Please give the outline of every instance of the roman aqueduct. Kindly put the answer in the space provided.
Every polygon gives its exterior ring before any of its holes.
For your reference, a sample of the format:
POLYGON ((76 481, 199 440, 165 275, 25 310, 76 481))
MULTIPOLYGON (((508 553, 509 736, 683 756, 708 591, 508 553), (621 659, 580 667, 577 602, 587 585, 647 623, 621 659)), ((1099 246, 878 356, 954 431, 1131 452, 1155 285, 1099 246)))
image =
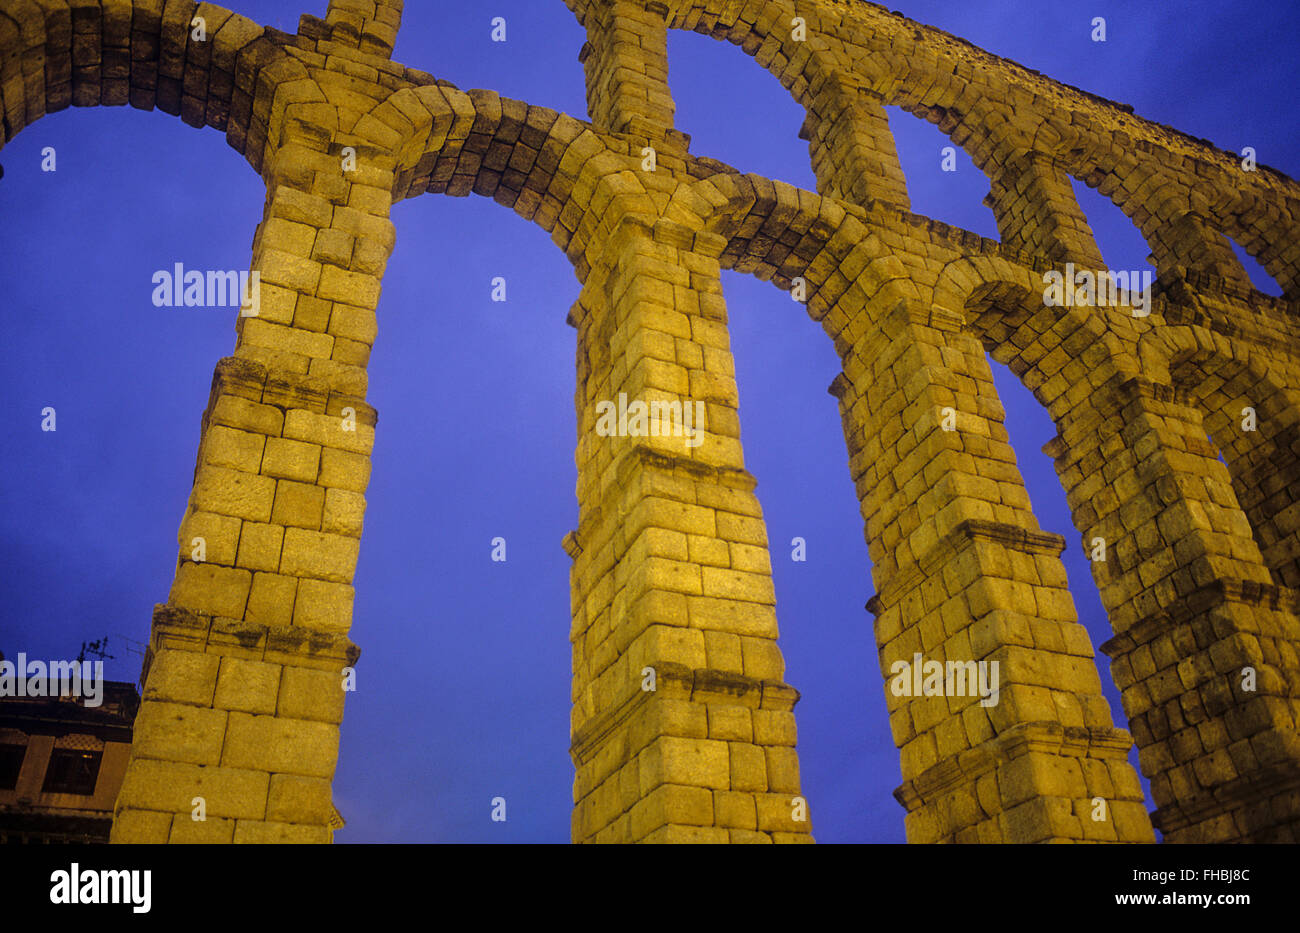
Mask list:
POLYGON ((833 339, 844 369, 834 382, 878 591, 871 602, 883 673, 898 659, 1000 660, 1001 698, 886 696, 904 780, 898 792, 911 842, 1154 841, 1153 822, 1169 841, 1300 841, 1300 356, 1300 185, 1224 151, 861 0, 567 0, 583 28, 590 121, 445 82, 391 60, 402 0, 332 0, 323 19, 305 14, 294 36, 192 0, 0 0, 0 145, 43 115, 71 106, 131 105, 219 131, 265 180, 268 195, 251 262, 263 281, 259 315, 238 318, 238 349, 216 366, 172 591, 155 612, 132 757, 114 818, 115 842, 328 842, 343 696, 339 674, 358 654, 348 635, 375 417, 364 398, 381 281, 395 238, 389 206, 424 193, 487 196, 549 232, 582 283, 568 322, 578 331, 578 529, 572 534, 574 841, 807 842, 795 745, 795 689, 784 682, 764 521, 743 458, 720 270, 733 269, 806 291, 806 311, 833 339), (667 29, 690 29, 739 45, 803 104, 817 195, 692 155, 674 124, 666 57, 667 29), (1049 447, 1083 541, 1107 543, 1093 570, 1115 635, 1104 644, 1132 732, 1112 724, 1087 634, 1077 620, 1060 557, 1065 541, 1038 528, 1008 441, 985 353, 1014 370, 1060 429, 1049 447), (897 105, 936 124, 988 175, 1001 243, 913 214, 883 107, 897 105), (1159 275, 1153 309, 1045 307, 1042 275, 1060 267, 1105 268, 1070 184, 1071 175, 1111 198, 1148 240, 1159 275), (705 402, 707 439, 598 436, 595 405, 618 396, 705 402), (1226 238, 1252 254, 1282 287, 1282 299, 1254 291, 1226 238), (1127 752, 1135 741, 1157 808, 1150 816, 1127 752), (194 796, 207 799, 207 821, 189 819, 194 796), (206 560, 191 560, 192 538, 206 539, 206 560))

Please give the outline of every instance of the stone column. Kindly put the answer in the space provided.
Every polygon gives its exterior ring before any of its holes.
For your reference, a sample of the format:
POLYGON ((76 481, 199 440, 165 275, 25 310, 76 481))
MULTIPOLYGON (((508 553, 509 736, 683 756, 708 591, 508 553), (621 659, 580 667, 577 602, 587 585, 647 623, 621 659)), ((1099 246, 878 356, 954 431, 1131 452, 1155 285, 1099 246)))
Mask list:
POLYGON ((1126 759, 1132 739, 1112 724, 1086 630, 1078 623, 1060 557, 1064 539, 1039 530, 1015 462, 983 349, 955 315, 923 307, 915 300, 870 298, 849 317, 843 373, 831 387, 840 402, 853 477, 858 489, 878 593, 871 601, 894 738, 901 751, 903 783, 895 794, 907 810, 907 835, 910 842, 1149 842, 1154 840, 1136 773, 1126 759), (992 687, 995 663, 998 690, 980 690, 976 677, 983 665, 986 687, 992 687), (931 678, 935 661, 943 667, 940 681, 931 678))
POLYGON ((1096 555, 1092 568, 1116 635, 1104 644, 1156 802, 1155 824, 1174 842, 1292 842, 1300 838, 1300 677, 1300 633, 1294 592, 1274 585, 1222 464, 1191 401, 1171 387, 1134 379, 1100 386, 1060 422, 1061 434, 1049 444, 1086 548, 1096 555))
POLYGON ((784 681, 765 526, 740 447, 736 389, 717 259, 724 244, 721 238, 627 215, 613 232, 589 274, 571 320, 578 329, 579 529, 565 541, 574 562, 572 571, 574 663, 572 749, 576 772, 573 839, 580 842, 811 842, 810 825, 800 787, 793 709, 799 694, 784 681), (620 398, 690 407, 697 437, 640 435, 611 436, 598 422, 607 402, 618 406, 620 398))
POLYGON ((1300 508, 1295 507, 1300 498, 1300 432, 1296 424, 1294 400, 1262 381, 1245 401, 1256 409, 1257 429, 1249 432, 1241 429, 1243 414, 1241 404, 1206 419, 1213 442, 1221 451, 1233 477, 1233 488, 1252 528, 1254 537, 1274 582, 1290 589, 1300 588, 1300 508))
POLYGON ((252 269, 261 275, 260 294, 239 320, 236 355, 219 363, 203 421, 193 489, 180 529, 178 566, 168 601, 156 608, 130 762, 116 806, 114 842, 329 842, 335 817, 331 797, 347 668, 355 664, 359 650, 347 639, 376 412, 365 403, 365 367, 375 334, 380 281, 395 238, 389 216, 392 169, 359 139, 350 141, 360 154, 354 171, 346 169, 340 150, 350 140, 289 120, 285 143, 267 158, 267 211, 255 237, 252 269))
POLYGON ((817 180, 818 193, 857 204, 878 200, 903 210, 910 210, 910 199, 882 98, 844 75, 834 74, 813 90, 812 101, 799 137, 809 141, 812 167, 817 180))
MULTIPOLYGON (((593 125, 608 131, 652 138, 663 136, 673 128, 675 109, 668 83, 666 8, 663 4, 641 0, 610 0, 590 7, 585 23, 589 39, 579 54, 584 65, 589 109, 593 125)), ((681 134, 670 134, 681 140, 681 134)))
POLYGON ((1107 269, 1092 232, 1075 196, 1069 176, 1050 156, 1032 150, 1018 152, 1006 157, 994 166, 990 194, 985 203, 993 210, 1003 242, 1016 249, 1060 263, 1072 262, 1079 268, 1094 271, 1107 269))

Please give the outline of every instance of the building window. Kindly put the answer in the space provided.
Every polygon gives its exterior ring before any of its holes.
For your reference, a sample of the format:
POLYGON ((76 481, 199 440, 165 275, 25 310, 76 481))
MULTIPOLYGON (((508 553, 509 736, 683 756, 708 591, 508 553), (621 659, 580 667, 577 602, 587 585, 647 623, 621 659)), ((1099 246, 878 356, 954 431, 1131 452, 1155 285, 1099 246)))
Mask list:
POLYGON ((56 748, 51 754, 42 791, 46 793, 59 793, 89 796, 93 795, 103 752, 56 748))
POLYGON ((0 790, 11 790, 15 789, 26 750, 26 745, 0 744, 0 790))

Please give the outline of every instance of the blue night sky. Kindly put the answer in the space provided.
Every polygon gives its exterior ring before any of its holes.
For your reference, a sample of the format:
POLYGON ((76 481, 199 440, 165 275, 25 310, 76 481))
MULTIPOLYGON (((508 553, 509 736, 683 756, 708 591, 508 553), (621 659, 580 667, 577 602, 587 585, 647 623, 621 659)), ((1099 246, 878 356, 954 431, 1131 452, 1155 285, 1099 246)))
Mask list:
MULTIPOLYGON (((549 236, 488 199, 426 196, 394 206, 398 237, 379 308, 380 334, 372 356, 370 400, 380 413, 351 637, 362 647, 357 693, 349 697, 334 794, 347 823, 337 842, 567 842, 574 776, 569 756, 569 561, 559 542, 575 524, 574 331, 563 323, 579 284, 549 236), (508 821, 491 822, 491 798, 506 797, 508 821), (493 277, 507 278, 508 302, 491 302, 493 277), (507 538, 508 561, 492 563, 490 541, 507 538)), ((63 110, 24 130, 0 155, 1 274, 9 361, 0 374, 10 425, 0 446, 1 651, 45 658, 73 658, 82 640, 110 637, 110 678, 136 680, 153 605, 167 597, 214 363, 234 349, 233 310, 153 308, 151 276, 159 268, 246 269, 265 194, 259 178, 215 131, 188 128, 177 117, 128 109, 63 110), (57 172, 41 173, 41 150, 56 148, 57 172), (40 431, 41 411, 56 408, 57 433, 40 431)), ((903 842, 902 810, 890 794, 900 781, 866 601, 874 590, 836 404, 825 390, 840 368, 828 338, 783 291, 730 272, 725 275, 747 458, 768 521, 788 681, 804 693, 797 710, 804 788, 819 841, 903 842), (807 563, 790 561, 792 537, 808 540, 807 563)), ((1295 132, 1300 6, 1288 1, 1198 0, 1191 3, 899 0, 904 14, 1233 151, 1253 145, 1261 162, 1300 174, 1300 143, 1295 132), (1089 41, 1092 17, 1107 17, 1108 42, 1089 41)), ((585 118, 580 28, 561 0, 409 0, 395 58, 467 88, 482 87, 585 118), (490 42, 491 17, 507 17, 508 42, 490 42)), ((679 128, 693 135, 692 152, 815 190, 806 144, 796 137, 804 114, 774 79, 735 47, 690 33, 671 34, 670 61, 679 128)), ((1047 416, 1007 370, 994 366, 1013 441, 1042 528, 1067 536, 1066 563, 1080 616, 1098 645, 1110 632, 1050 461, 1039 449, 1055 432, 1047 416)), ((890 108, 914 210, 996 239, 986 180, 965 156, 953 175, 938 170, 945 139, 932 125, 890 108)), ((1147 245, 1114 206, 1080 184, 1080 198, 1111 268, 1146 269, 1147 245)), ((235 11, 290 32, 302 11, 323 15, 324 0, 242 0, 235 11)), ((1276 286, 1251 266, 1257 285, 1274 294, 1276 286)), ((1102 673, 1120 725, 1119 699, 1102 673)))

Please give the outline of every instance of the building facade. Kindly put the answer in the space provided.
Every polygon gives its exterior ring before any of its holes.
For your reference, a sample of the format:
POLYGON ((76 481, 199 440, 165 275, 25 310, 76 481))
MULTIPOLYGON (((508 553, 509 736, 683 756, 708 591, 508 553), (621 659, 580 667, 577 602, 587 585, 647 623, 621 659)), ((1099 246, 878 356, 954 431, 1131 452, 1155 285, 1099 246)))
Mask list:
POLYGON ((134 718, 139 707, 139 695, 132 683, 104 682, 101 706, 91 708, 79 697, 54 695, 0 698, 0 843, 108 843, 113 811, 129 758, 134 718))

